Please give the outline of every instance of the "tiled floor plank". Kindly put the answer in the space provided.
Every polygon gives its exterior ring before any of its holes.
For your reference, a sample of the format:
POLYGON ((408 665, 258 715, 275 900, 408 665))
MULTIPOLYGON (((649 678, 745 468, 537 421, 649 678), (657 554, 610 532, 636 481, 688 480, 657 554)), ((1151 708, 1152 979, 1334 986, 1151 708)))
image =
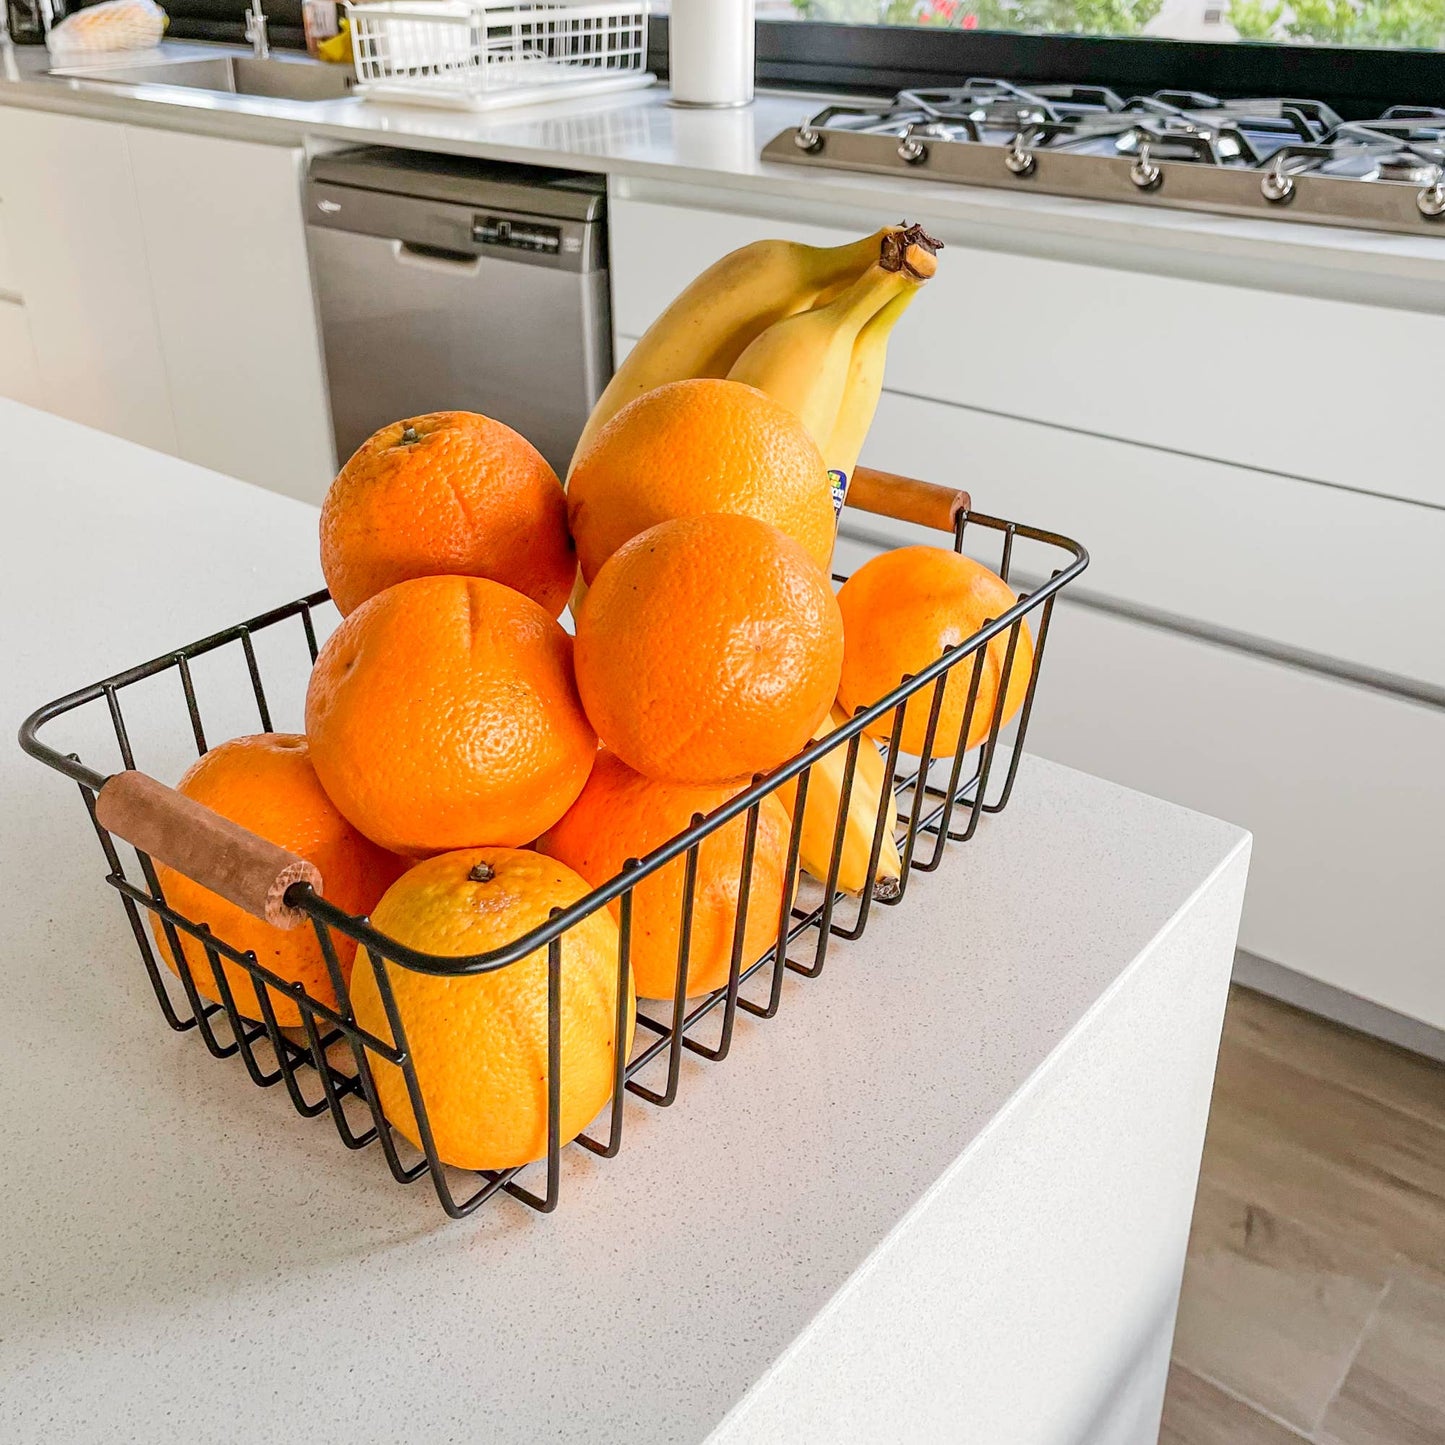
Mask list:
POLYGON ((1180 1365, 1171 1366, 1159 1441, 1161 1445, 1306 1445, 1305 1438, 1248 1406, 1180 1365))
POLYGON ((1441 1445, 1445 1440, 1445 1291, 1417 1277, 1403 1275, 1393 1281, 1381 1307, 1370 1324, 1353 1365, 1325 1419, 1320 1439, 1326 1445, 1441 1445))
POLYGON ((1324 1019, 1241 987, 1232 991, 1225 1029, 1230 1039, 1290 1065, 1294 1069, 1338 1085, 1445 1130, 1445 1065, 1332 1023, 1324 1019))
POLYGON ((1316 1232, 1204 1181, 1197 1198, 1174 1348, 1175 1360, 1307 1434, 1318 1425, 1384 1292, 1389 1275, 1388 1264, 1376 1254, 1354 1248, 1345 1238, 1316 1232))
POLYGON ((1237 988, 1226 1020, 1160 1445, 1445 1445, 1445 1067, 1237 988))
POLYGON ((1204 1176, 1231 1192, 1324 1233, 1341 1235, 1359 1247, 1379 1249, 1387 1258, 1397 1252, 1428 1269, 1445 1269, 1445 1130, 1242 1045, 1227 1033, 1222 1045, 1204 1161, 1204 1176))

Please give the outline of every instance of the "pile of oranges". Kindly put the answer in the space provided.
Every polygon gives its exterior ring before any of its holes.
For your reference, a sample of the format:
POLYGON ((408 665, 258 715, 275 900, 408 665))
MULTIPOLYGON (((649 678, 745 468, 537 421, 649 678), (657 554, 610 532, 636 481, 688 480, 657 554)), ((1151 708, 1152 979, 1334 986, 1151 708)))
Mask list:
MULTIPOLYGON (((321 510, 321 567, 343 620, 319 653, 308 689, 304 735, 239 738, 208 752, 181 781, 181 791, 318 865, 327 897, 414 951, 464 958, 504 946, 588 894, 805 747, 835 707, 870 704, 1014 600, 1007 587, 976 564, 939 549, 906 549, 865 567, 836 595, 828 574, 835 524, 830 480, 815 441, 788 408, 739 381, 696 379, 661 386, 621 409, 577 459, 566 491, 538 451, 502 423, 460 411, 410 418, 380 430, 345 464, 321 510), (558 621, 572 599, 575 637, 558 621)), ((547 950, 486 974, 439 976, 356 959, 343 938, 329 959, 310 930, 278 932, 167 869, 161 880, 170 903, 323 1002, 336 1005, 338 969, 361 1028, 390 1040, 392 1010, 401 1019, 439 1158, 459 1167, 501 1169, 540 1158, 547 1143, 547 950)), ((685 864, 680 857, 636 886, 630 908, 630 982, 644 999, 710 992, 773 945, 785 901, 791 820, 782 803, 769 796, 749 837, 744 817, 714 832, 697 851, 684 980, 678 979, 685 864), (741 888, 749 893, 743 939, 735 938, 741 888)), ((633 997, 620 999, 616 905, 596 910, 561 936, 562 1135, 573 1138, 609 1100, 618 1054, 631 1049, 633 997)), ((402 1071, 378 1057, 373 1064, 380 1104, 393 1126, 416 1144, 421 1134, 402 1071)), ((295 1002, 272 992, 262 1001, 246 971, 228 965, 218 982, 242 1015, 257 1017, 268 1002, 281 1026, 301 1022, 295 1002)), ((939 752, 958 743, 963 702, 950 683, 941 714, 939 752)), ((918 750, 913 707, 907 710, 902 746, 918 750)), ((991 649, 981 691, 999 683, 991 649)), ((200 968, 194 986, 214 996, 200 968)))

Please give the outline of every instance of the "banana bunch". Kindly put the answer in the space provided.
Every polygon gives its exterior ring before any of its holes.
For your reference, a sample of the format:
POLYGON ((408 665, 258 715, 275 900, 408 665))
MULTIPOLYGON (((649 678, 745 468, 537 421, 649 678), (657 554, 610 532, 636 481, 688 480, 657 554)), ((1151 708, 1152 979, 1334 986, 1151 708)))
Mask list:
POLYGON ((917 226, 888 226, 858 241, 825 249, 785 240, 763 240, 735 250, 702 273, 660 315, 618 368, 593 410, 574 451, 574 463, 602 427, 630 401, 665 383, 696 377, 725 377, 753 384, 797 412, 818 443, 830 468, 850 476, 878 399, 889 331, 923 280, 933 273, 938 245, 917 226))
POLYGON ((574 452, 574 464, 597 432, 630 401, 668 382, 701 377, 725 378, 744 349, 776 321, 832 298, 878 258, 886 238, 899 228, 889 227, 853 243, 827 249, 784 240, 761 240, 727 254, 692 281, 656 319, 616 371, 592 411, 574 452))
MULTIPOLYGON (((898 896, 902 862, 893 836, 891 813, 884 827, 877 866, 870 881, 869 867, 886 778, 885 761, 876 744, 866 734, 860 738, 854 773, 846 804, 842 796, 848 745, 833 747, 810 771, 799 841, 799 859, 804 870, 823 881, 828 878, 840 810, 847 810, 836 887, 855 895, 871 884, 875 898, 885 901, 898 896)), ((849 720, 847 712, 836 704, 814 733, 814 741, 823 739, 849 720)), ((796 818, 797 780, 791 780, 778 789, 777 795, 792 819, 796 818)))

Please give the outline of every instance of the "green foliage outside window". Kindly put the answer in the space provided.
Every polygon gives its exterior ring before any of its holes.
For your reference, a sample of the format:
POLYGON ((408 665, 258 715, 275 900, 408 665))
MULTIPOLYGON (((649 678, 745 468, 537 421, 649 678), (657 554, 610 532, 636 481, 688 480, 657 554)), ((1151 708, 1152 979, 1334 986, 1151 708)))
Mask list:
POLYGON ((977 15, 977 27, 982 29, 1050 32, 1070 31, 1085 34, 1130 35, 1138 33, 1158 12, 1163 0, 971 0, 967 8, 977 15))
POLYGON ((852 24, 884 24, 907 25, 927 22, 920 19, 920 0, 792 0, 793 7, 803 19, 852 24))
POLYGON ((1271 3, 1267 0, 1230 0, 1227 13, 1228 21, 1235 29, 1242 40, 1266 40, 1271 38, 1280 26, 1285 13, 1285 4, 1281 3, 1271 3))
MULTIPOLYGON (((791 0, 801 18, 856 24, 920 25, 1021 32, 1124 36, 1139 34, 1158 13, 1163 0, 791 0)), ((1440 48, 1445 45, 1445 0, 1228 0, 1226 19, 1242 39, 1368 46, 1440 48)))
POLYGON ((1356 46, 1439 47, 1445 39, 1445 0, 1290 0, 1289 5, 1272 6, 1259 0, 1230 0, 1228 19, 1245 39, 1291 40, 1356 46))
POLYGON ((793 0, 793 5, 803 18, 847 23, 912 24, 961 28, 1029 32, 1128 35, 1138 33, 1159 10, 1163 0, 793 0))

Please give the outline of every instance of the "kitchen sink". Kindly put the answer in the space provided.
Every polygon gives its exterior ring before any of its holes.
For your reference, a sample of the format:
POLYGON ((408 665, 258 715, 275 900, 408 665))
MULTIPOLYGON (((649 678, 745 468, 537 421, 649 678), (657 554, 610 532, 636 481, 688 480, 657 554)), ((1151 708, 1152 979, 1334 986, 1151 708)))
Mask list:
POLYGON ((128 66, 68 67, 51 72, 68 78, 132 85, 153 85, 304 101, 323 101, 347 96, 356 80, 350 66, 332 65, 301 58, 289 59, 243 55, 219 55, 160 61, 128 66))

